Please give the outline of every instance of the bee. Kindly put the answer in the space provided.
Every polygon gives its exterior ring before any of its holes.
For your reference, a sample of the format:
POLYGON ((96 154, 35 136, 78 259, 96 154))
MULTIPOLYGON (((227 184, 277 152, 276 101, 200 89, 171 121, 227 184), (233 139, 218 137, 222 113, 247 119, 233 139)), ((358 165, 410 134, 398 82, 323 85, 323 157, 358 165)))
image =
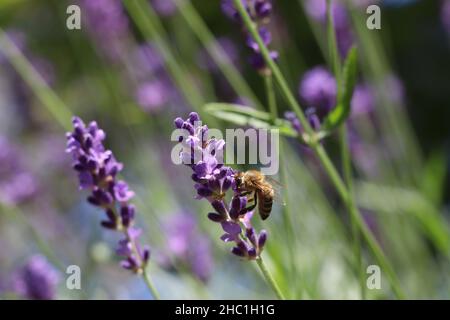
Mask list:
POLYGON ((270 215, 272 209, 275 193, 275 189, 265 176, 260 172, 256 170, 251 170, 244 172, 238 172, 235 174, 235 178, 237 185, 238 190, 242 191, 242 195, 252 195, 252 199, 254 203, 249 207, 245 209, 245 212, 248 212, 252 210, 257 206, 258 206, 259 213, 262 220, 266 220, 270 215))

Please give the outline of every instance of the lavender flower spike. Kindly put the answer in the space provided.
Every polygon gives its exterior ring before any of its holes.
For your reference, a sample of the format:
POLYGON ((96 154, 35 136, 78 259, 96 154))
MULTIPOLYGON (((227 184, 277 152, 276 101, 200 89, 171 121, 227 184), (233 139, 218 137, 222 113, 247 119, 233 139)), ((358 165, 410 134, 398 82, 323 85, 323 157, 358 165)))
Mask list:
POLYGON ((237 186, 235 179, 236 172, 231 168, 224 165, 219 153, 225 146, 224 140, 208 139, 208 126, 202 125, 199 115, 193 111, 186 120, 179 118, 174 120, 176 128, 184 130, 184 134, 179 136, 179 140, 183 146, 180 156, 184 164, 190 167, 193 171, 192 178, 195 183, 194 187, 197 192, 197 199, 205 198, 210 202, 214 212, 208 213, 208 218, 215 223, 220 223, 224 233, 220 238, 225 242, 233 242, 232 253, 240 257, 250 260, 254 260, 259 258, 267 239, 267 233, 263 230, 258 234, 251 225, 252 211, 247 211, 247 198, 237 186), (225 199, 228 192, 234 193, 231 200, 228 204, 225 199))
POLYGON ((162 229, 166 236, 167 242, 161 260, 163 266, 170 270, 175 265, 182 266, 191 272, 200 280, 204 282, 208 281, 214 269, 213 256, 212 256, 210 239, 198 229, 197 220, 193 215, 188 212, 181 212, 170 216, 163 222, 162 229), (174 257, 171 261, 170 256, 174 257))
POLYGON ((322 66, 318 66, 306 72, 301 81, 299 88, 299 94, 304 103, 308 107, 312 107, 316 109, 320 117, 322 117, 328 113, 334 107, 336 103, 337 87, 336 82, 332 74, 322 66))
MULTIPOLYGON (((251 18, 255 23, 258 29, 259 34, 267 47, 272 41, 272 37, 271 33, 267 27, 270 21, 270 17, 272 12, 272 0, 250 0, 246 1, 242 0, 242 3, 249 13, 251 18)), ((254 68, 263 74, 267 74, 271 72, 267 67, 258 45, 248 31, 244 27, 244 32, 246 36, 246 44, 252 51, 249 61, 253 68, 254 68)), ((242 19, 237 9, 234 5, 233 0, 221 0, 221 6, 223 13, 235 22, 242 26, 242 19)), ((278 52, 274 51, 270 51, 270 55, 273 60, 278 60, 278 52)))
POLYGON ((120 0, 98 0, 94 1, 90 0, 79 0, 79 3, 86 18, 86 25, 89 34, 99 47, 102 54, 113 61, 117 61, 122 54, 122 52, 126 52, 127 45, 126 40, 130 33, 128 17, 126 15, 124 11, 120 0))
POLYGON ((73 167, 78 174, 80 189, 88 189, 91 193, 87 200, 92 204, 103 209, 106 214, 107 219, 101 223, 104 228, 118 231, 124 233, 124 238, 119 241, 119 247, 117 253, 125 258, 120 265, 136 273, 142 273, 147 265, 150 255, 149 249, 141 247, 138 240, 141 230, 134 227, 135 207, 129 203, 134 195, 125 181, 118 180, 116 176, 123 169, 123 165, 116 161, 111 151, 105 149, 103 142, 106 136, 103 130, 99 128, 96 122, 91 122, 87 127, 80 118, 74 116, 73 121, 74 132, 67 133, 67 152, 71 154, 74 160, 73 167))
POLYGON ((31 257, 23 268, 15 276, 13 282, 13 289, 21 296, 28 299, 39 300, 51 300, 55 298, 55 294, 56 288, 59 278, 57 271, 52 267, 42 255, 36 255, 31 257))

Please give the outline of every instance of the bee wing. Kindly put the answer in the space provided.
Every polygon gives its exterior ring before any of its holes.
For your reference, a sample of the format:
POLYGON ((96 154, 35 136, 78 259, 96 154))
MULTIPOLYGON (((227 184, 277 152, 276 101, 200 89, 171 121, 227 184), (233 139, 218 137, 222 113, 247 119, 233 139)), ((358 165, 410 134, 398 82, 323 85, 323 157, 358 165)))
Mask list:
POLYGON ((271 184, 273 186, 277 186, 275 187, 281 188, 285 186, 282 183, 275 179, 271 177, 265 176, 265 180, 271 184))
POLYGON ((269 177, 266 176, 265 178, 267 182, 271 184, 273 188, 274 192, 274 201, 281 204, 281 205, 285 206, 286 204, 283 197, 281 193, 281 189, 284 188, 283 184, 280 183, 280 182, 273 178, 269 177))

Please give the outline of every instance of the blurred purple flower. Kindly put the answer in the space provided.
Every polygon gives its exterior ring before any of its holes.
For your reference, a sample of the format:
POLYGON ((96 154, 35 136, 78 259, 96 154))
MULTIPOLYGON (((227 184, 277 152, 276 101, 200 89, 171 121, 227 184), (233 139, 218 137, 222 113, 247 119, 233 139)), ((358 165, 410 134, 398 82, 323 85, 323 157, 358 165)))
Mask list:
POLYGON ((353 95, 351 102, 351 112, 352 116, 364 115, 373 112, 375 105, 375 99, 373 89, 368 85, 364 84, 360 84, 355 87, 353 95))
MULTIPOLYGON (((308 108, 305 112, 305 115, 311 127, 316 131, 320 130, 321 123, 319 117, 317 116, 315 108, 311 107, 312 108, 308 108)), ((299 135, 303 135, 304 131, 300 122, 295 113, 291 111, 289 111, 284 113, 285 119, 286 119, 290 122, 292 127, 299 135)))
POLYGON ((14 276, 13 283, 13 290, 22 297, 35 300, 48 300, 55 299, 56 287, 58 283, 59 277, 57 272, 52 265, 50 265, 44 257, 40 255, 36 255, 31 257, 23 268, 14 276))
MULTIPOLYGON (((269 24, 272 11, 272 0, 252 0, 248 1, 241 1, 249 14, 251 19, 255 22, 259 33, 265 45, 269 46, 272 40, 271 34, 267 26, 269 24)), ((249 61, 253 68, 264 74, 265 73, 270 72, 266 65, 263 57, 256 42, 247 30, 243 29, 246 34, 246 44, 252 51, 249 61)), ((231 19, 240 25, 242 25, 241 17, 234 5, 233 0, 221 0, 221 7, 224 14, 231 19)), ((270 51, 270 55, 273 60, 278 60, 278 52, 274 51, 270 51)))
POLYGON ((292 128, 300 134, 302 133, 302 126, 299 119, 297 117, 295 113, 291 111, 287 111, 289 112, 285 112, 284 116, 291 124, 292 128))
POLYGON ((137 102, 144 110, 150 112, 159 110, 170 101, 171 92, 168 85, 162 81, 158 80, 152 80, 154 81, 143 82, 138 88, 136 94, 136 98, 137 102))
MULTIPOLYGON (((336 35, 339 51, 344 57, 354 42, 354 36, 351 28, 350 21, 346 7, 340 0, 332 0, 332 9, 334 28, 336 35)), ((327 22, 327 0, 305 0, 305 9, 307 14, 313 19, 325 26, 327 22)))
POLYGON ((22 156, 18 150, 5 138, 0 136, 0 201, 10 204, 18 204, 30 199, 36 194, 38 189, 36 179, 31 172, 25 169, 22 163, 22 156))
POLYGON ((225 145, 225 140, 208 139, 208 126, 202 125, 199 114, 192 112, 186 120, 177 117, 174 122, 176 128, 182 131, 179 136, 179 140, 183 148, 180 153, 181 162, 193 169, 192 179, 195 183, 194 187, 197 191, 197 199, 206 198, 211 204, 215 212, 208 213, 208 217, 212 222, 220 223, 225 233, 221 238, 224 242, 234 242, 232 253, 241 257, 252 260, 258 258, 263 249, 267 236, 264 230, 258 235, 248 222, 252 214, 247 209, 247 197, 237 187, 235 179, 236 172, 231 168, 223 165, 222 151, 225 145), (226 194, 229 190, 233 190, 233 196, 229 205, 225 200, 226 194), (244 228, 241 228, 240 224, 244 224, 244 228))
MULTIPOLYGON (((351 104, 352 112, 352 116, 356 116, 364 114, 369 114, 374 111, 376 102, 376 95, 377 91, 376 88, 371 85, 365 84, 358 84, 355 88, 352 99, 351 104)), ((387 75, 381 83, 381 89, 386 96, 387 100, 388 98, 391 103, 402 105, 405 101, 405 90, 403 84, 399 78, 395 74, 387 75)))
POLYGON ((335 107, 336 101, 337 89, 336 82, 332 74, 322 66, 318 66, 305 73, 301 81, 299 88, 299 94, 306 106, 315 108, 319 116, 322 117, 328 113, 331 109, 335 107))
POLYGON ((128 35, 130 31, 128 18, 123 10, 120 0, 79 0, 83 12, 86 19, 86 24, 89 32, 95 43, 99 45, 102 53, 114 61, 124 52, 126 52, 126 45, 124 44, 124 40, 128 35))
POLYGON ((444 0, 442 4, 441 15, 441 20, 448 34, 450 35, 450 0, 444 0))
POLYGON ((164 67, 164 60, 152 43, 145 43, 137 47, 131 55, 130 71, 135 79, 137 80, 137 87, 135 90, 135 98, 137 103, 145 112, 155 112, 160 110, 171 102, 175 102, 178 97, 176 88, 173 85, 164 67))
MULTIPOLYGON (((197 226, 197 221, 193 215, 186 213, 181 213, 169 216, 163 225, 163 230, 166 236, 167 242, 165 255, 172 256, 176 259, 177 264, 181 263, 189 268, 200 280, 205 281, 209 279, 213 269, 213 260, 209 238, 200 232, 197 226)), ((169 256, 165 261, 165 266, 170 267, 169 256)))
POLYGON ((128 202, 134 197, 134 192, 130 190, 128 185, 125 181, 117 180, 116 176, 123 169, 123 165, 116 161, 111 151, 105 149, 103 142, 106 136, 103 130, 99 128, 96 122, 91 122, 87 127, 80 118, 74 117, 73 122, 74 131, 67 134, 67 152, 71 154, 74 160, 73 167, 78 174, 81 189, 88 189, 92 192, 88 198, 88 202, 105 210, 107 218, 101 223, 104 228, 122 232, 125 237, 119 243, 118 254, 126 259, 120 264, 125 268, 137 273, 142 273, 148 262, 150 253, 148 248, 141 248, 138 239, 141 231, 133 227, 135 214, 135 207, 128 202))
MULTIPOLYGON (((327 21, 327 0, 305 0, 305 9, 307 14, 312 18, 318 22, 325 24, 327 21)), ((332 0, 332 9, 334 24, 335 29, 341 29, 347 27, 348 23, 348 15, 345 6, 338 0, 332 0)))

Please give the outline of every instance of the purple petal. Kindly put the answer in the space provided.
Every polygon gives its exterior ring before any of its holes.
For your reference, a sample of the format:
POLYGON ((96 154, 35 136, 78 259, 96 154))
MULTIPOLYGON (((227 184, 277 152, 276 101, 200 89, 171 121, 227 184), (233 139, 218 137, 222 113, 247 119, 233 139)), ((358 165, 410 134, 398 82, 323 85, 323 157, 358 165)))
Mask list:
POLYGON ((241 249, 237 247, 233 247, 231 251, 231 252, 237 256, 241 257, 245 257, 246 253, 244 253, 241 249))
POLYGON ((174 122, 176 128, 181 129, 183 125, 184 121, 182 118, 178 117, 177 117, 174 122))
POLYGON ((225 221, 221 223, 223 230, 233 236, 238 236, 241 232, 241 228, 239 224, 234 222, 229 221, 225 221))
POLYGON ((221 240, 225 242, 230 242, 234 241, 234 236, 233 238, 230 234, 226 233, 220 237, 221 240))
POLYGON ((219 222, 219 223, 224 221, 224 217, 216 213, 209 213, 208 216, 209 219, 214 222, 219 222))
POLYGON ((259 235, 258 243, 258 247, 261 249, 263 248, 266 242, 268 234, 267 236, 267 234, 266 230, 262 230, 259 235))
POLYGON ((225 205, 223 201, 215 200, 211 203, 211 204, 213 208, 214 208, 216 212, 222 216, 226 216, 226 209, 225 205))

